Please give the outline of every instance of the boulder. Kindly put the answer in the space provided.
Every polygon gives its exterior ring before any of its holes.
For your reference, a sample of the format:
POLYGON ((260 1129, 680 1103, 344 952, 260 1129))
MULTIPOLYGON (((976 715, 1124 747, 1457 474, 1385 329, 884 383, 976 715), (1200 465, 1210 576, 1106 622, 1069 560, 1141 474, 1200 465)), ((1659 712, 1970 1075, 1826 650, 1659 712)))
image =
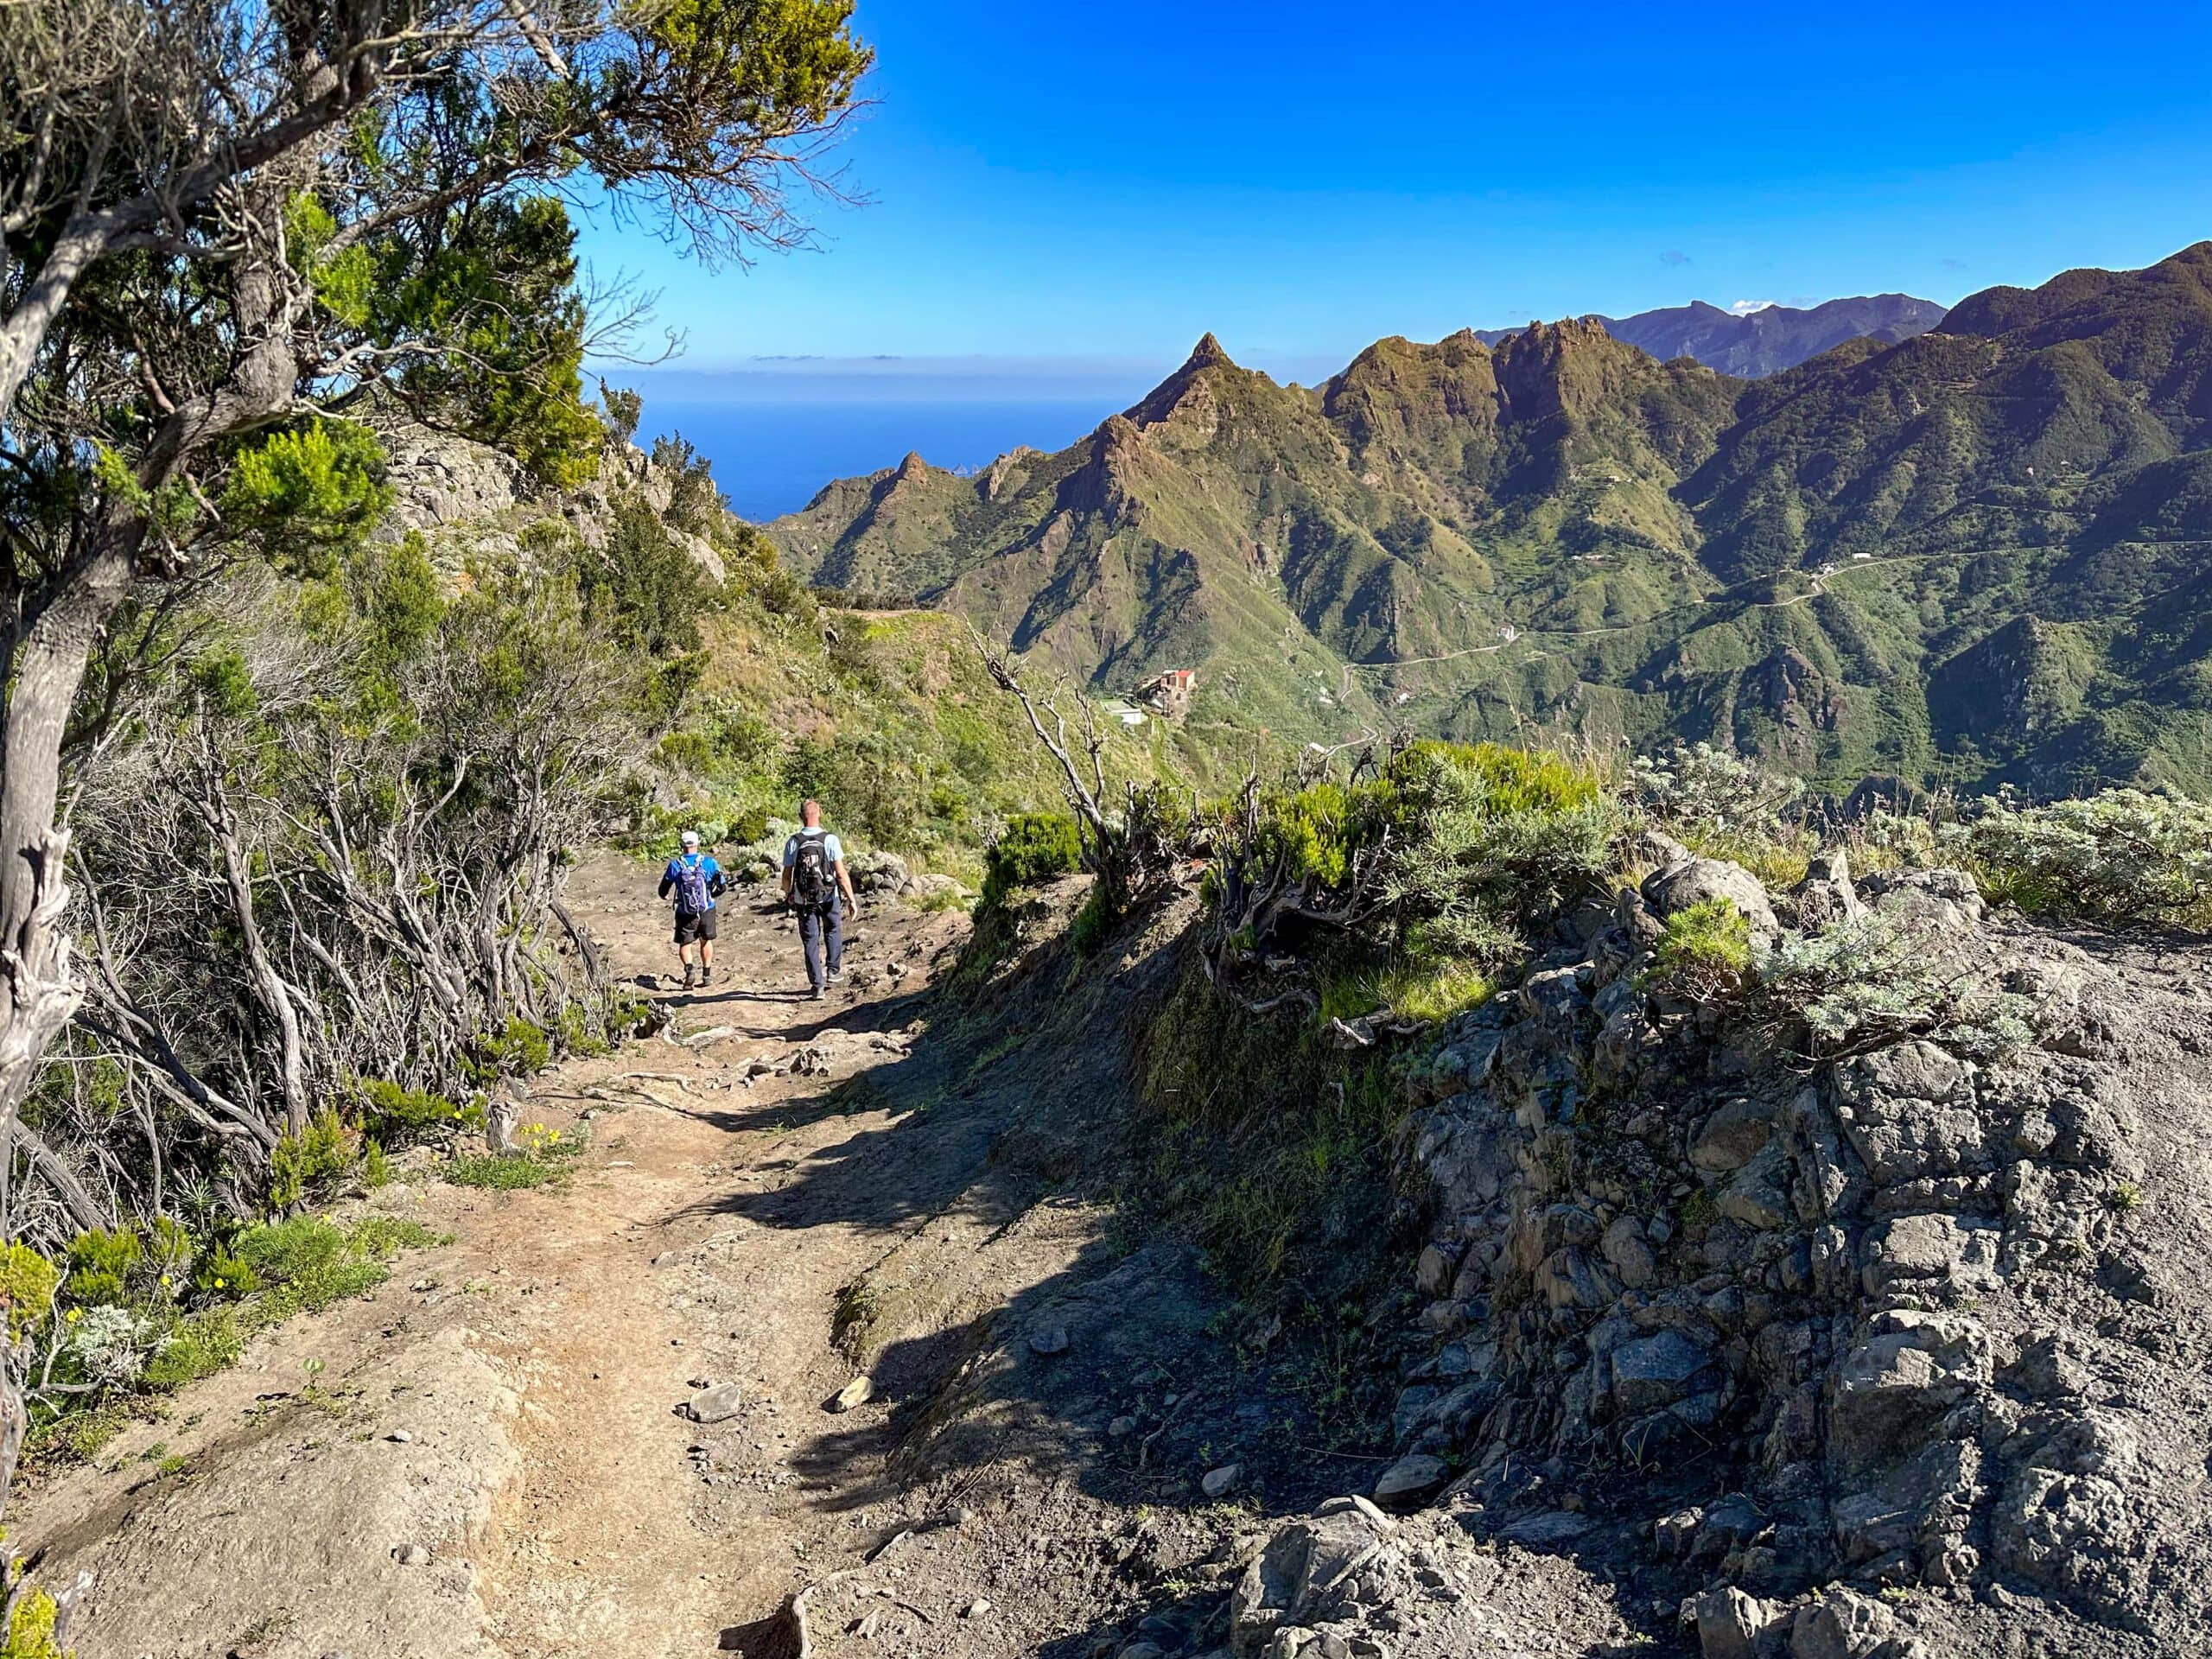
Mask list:
POLYGON ((1600 1250, 1626 1290, 1638 1290, 1650 1283, 1656 1271, 1656 1261, 1645 1236, 1641 1223, 1633 1216, 1618 1217, 1606 1229, 1600 1241, 1600 1250))
POLYGON ((1294 1630, 1310 1636, 1305 1626, 1326 1616, 1359 1564, 1375 1554, 1384 1529, 1357 1508, 1345 1508, 1289 1523, 1277 1530, 1248 1567, 1230 1599, 1230 1649, 1238 1656, 1266 1651, 1278 1634, 1294 1630))
POLYGON ((1824 849, 1811 859, 1806 877, 1793 890, 1800 930, 1808 934, 1818 934, 1835 926, 1853 925, 1862 920, 1867 911, 1853 887, 1845 851, 1840 847, 1824 849))
POLYGON ((1690 1160, 1697 1169, 1708 1173, 1726 1173, 1743 1167, 1767 1145, 1772 1132, 1772 1108, 1752 1099, 1738 1099, 1726 1103, 1708 1118, 1690 1146, 1690 1160))
POLYGON ((1379 1507, 1402 1509, 1416 1507, 1440 1491, 1448 1482, 1450 1471, 1440 1458, 1417 1452, 1401 1458, 1382 1473, 1373 1490, 1373 1499, 1379 1507))
POLYGON ((1883 1659, 1896 1630, 1896 1616, 1881 1602, 1849 1589, 1831 1586, 1820 1599, 1800 1607, 1790 1629, 1790 1659, 1883 1659))
POLYGON ((1708 1371, 1717 1364, 1713 1351, 1681 1332, 1671 1328, 1618 1347, 1611 1357, 1612 1396, 1622 1413, 1637 1414, 1671 1405, 1698 1391, 1700 1381, 1711 1382, 1708 1371))
POLYGON ((1694 856, 1648 877, 1643 885, 1642 894, 1661 918, 1668 918, 1706 900, 1718 897, 1728 900, 1747 918, 1754 947, 1769 950, 1780 939, 1781 929, 1762 882, 1745 868, 1730 861, 1694 856))
POLYGON ((1829 1412, 1829 1445, 1833 1454, 1847 1466, 1870 1466, 1891 1461, 1930 1441, 1953 1439, 1974 1427, 1973 1409, 1991 1376, 1986 1335, 1975 1322, 1959 1316, 1898 1311, 1880 1314, 1869 1323, 1866 1335, 1841 1363, 1834 1380, 1829 1412))
POLYGON ((1730 1585, 1710 1590, 1695 1599, 1691 1611, 1704 1659, 1757 1659, 1760 1636, 1776 1621, 1775 1611, 1765 1603, 1730 1585))

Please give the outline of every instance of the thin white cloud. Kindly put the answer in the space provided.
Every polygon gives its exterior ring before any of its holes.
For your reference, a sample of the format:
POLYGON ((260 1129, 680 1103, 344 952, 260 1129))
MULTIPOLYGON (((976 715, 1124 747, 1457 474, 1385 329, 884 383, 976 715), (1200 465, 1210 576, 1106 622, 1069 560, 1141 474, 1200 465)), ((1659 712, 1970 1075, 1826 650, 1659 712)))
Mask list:
POLYGON ((1733 315, 1743 316, 1775 307, 1778 302, 1772 300, 1738 300, 1732 303, 1729 308, 1733 315))

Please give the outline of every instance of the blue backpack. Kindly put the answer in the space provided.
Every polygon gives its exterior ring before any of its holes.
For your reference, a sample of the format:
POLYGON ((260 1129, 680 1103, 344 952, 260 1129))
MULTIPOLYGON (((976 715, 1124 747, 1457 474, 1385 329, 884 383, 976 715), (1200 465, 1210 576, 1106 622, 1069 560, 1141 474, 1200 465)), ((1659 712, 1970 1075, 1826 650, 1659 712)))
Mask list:
POLYGON ((682 913, 693 915, 704 914, 713 905, 702 855, 681 855, 673 861, 672 868, 675 875, 677 907, 682 913))

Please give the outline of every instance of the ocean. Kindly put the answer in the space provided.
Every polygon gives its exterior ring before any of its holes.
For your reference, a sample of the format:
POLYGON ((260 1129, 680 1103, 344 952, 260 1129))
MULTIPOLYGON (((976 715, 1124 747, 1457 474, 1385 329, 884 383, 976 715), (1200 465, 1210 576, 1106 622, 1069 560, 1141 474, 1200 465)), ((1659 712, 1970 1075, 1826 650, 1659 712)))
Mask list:
POLYGON ((654 437, 678 432, 709 460, 717 482, 740 516, 757 523, 798 510, 830 480, 894 467, 911 451, 939 467, 978 468, 1020 444, 1054 451, 1084 435, 1128 400, 1124 397, 1076 400, 830 402, 691 401, 656 397, 647 392, 638 441, 648 448, 654 437))

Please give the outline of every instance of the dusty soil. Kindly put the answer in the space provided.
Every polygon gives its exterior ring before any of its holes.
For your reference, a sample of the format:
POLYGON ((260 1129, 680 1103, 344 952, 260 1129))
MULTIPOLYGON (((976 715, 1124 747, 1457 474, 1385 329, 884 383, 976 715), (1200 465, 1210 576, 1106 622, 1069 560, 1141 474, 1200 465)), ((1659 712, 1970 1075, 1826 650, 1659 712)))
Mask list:
MULTIPOLYGON (((1068 980, 1064 959, 966 1007, 922 994, 967 929, 965 918, 878 905, 855 930, 845 982, 821 1004, 806 998, 795 933, 772 909, 733 894, 711 990, 679 993, 649 870, 608 855, 578 871, 571 897, 624 979, 656 978, 671 1027, 607 1058, 568 1062, 534 1080, 524 1123, 587 1124, 590 1145, 559 1186, 496 1194, 454 1185, 419 1166, 360 1205, 418 1217, 452 1242, 402 1257, 378 1294, 270 1332, 234 1370, 188 1389, 82 1466, 34 1483, 13 1529, 50 1584, 94 1575, 73 1631, 80 1659, 664 1659, 757 1645, 755 1624, 804 1591, 817 1654, 1110 1656, 1135 1640, 1195 1654, 1224 1639, 1223 1595, 1277 1516, 1374 1479, 1373 1448, 1317 1447, 1290 1369, 1256 1362, 1221 1337, 1221 1304, 1189 1249, 1134 1226, 1100 1170, 1123 1131, 1128 1023, 1142 1017, 1149 940, 1131 941, 1122 972, 1068 980), (702 1388, 736 1383, 735 1414, 701 1423, 678 1411, 702 1388), (1200 1478, 1235 1461, 1245 1471, 1212 1497, 1200 1478), (872 1396, 842 1411, 831 1402, 863 1376, 872 1396)), ((1541 1620, 1499 1619, 1481 1649, 1603 1651, 1627 1633, 1607 1591, 1565 1560, 1526 1555, 1512 1567, 1541 1620)))

